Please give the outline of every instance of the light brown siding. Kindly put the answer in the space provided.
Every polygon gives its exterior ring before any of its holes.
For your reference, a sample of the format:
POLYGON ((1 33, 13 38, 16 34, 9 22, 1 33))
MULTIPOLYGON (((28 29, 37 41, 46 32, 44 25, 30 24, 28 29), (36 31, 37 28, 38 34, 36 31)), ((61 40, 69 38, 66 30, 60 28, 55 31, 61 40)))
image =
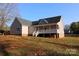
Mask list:
POLYGON ((22 35, 20 34, 22 34, 21 29, 22 29, 21 25, 18 20, 14 20, 14 21, 11 26, 10 30, 10 34, 22 35), (19 30, 17 29, 20 28, 19 30))

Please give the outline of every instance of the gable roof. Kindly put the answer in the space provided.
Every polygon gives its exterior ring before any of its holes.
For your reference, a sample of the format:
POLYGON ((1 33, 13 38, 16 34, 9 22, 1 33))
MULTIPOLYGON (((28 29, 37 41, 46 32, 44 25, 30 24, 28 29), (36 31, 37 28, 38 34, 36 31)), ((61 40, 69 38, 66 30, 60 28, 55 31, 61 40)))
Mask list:
POLYGON ((34 21, 33 20, 32 25, 36 25, 40 22, 38 21, 34 21))
POLYGON ((15 20, 17 20, 23 25, 29 25, 27 26, 32 25, 32 22, 28 20, 23 19, 18 17, 15 17, 15 20))
POLYGON ((33 25, 45 24, 54 23, 58 23, 60 21, 61 17, 62 16, 54 16, 56 17, 52 17, 41 19, 40 19, 37 21, 33 21, 32 24, 33 25))

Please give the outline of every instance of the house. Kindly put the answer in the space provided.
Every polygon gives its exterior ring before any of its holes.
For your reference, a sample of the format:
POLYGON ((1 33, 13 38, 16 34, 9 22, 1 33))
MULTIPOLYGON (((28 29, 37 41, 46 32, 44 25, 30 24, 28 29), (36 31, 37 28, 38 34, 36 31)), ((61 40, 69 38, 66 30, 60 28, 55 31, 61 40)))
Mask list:
POLYGON ((25 36, 32 35, 37 37, 38 36, 51 36, 57 38, 63 38, 64 36, 64 31, 63 18, 62 20, 61 16, 57 16, 53 17, 50 17, 42 19, 40 19, 37 21, 31 21, 33 22, 19 18, 15 18, 15 19, 11 26, 11 32, 10 30, 11 34, 17 34, 18 36, 18 34, 23 36, 27 35, 25 36))
POLYGON ((15 35, 16 34, 17 35, 28 36, 29 34, 29 26, 31 26, 32 22, 27 20, 25 20, 21 18, 16 17, 11 26, 10 30, 10 34, 15 35))
POLYGON ((32 22, 32 25, 34 29, 33 34, 33 36, 43 35, 44 36, 49 36, 49 35, 53 37, 59 38, 63 38, 64 36, 64 31, 63 18, 62 20, 61 16, 54 16, 56 17, 52 17, 41 19, 40 19, 37 21, 32 22))

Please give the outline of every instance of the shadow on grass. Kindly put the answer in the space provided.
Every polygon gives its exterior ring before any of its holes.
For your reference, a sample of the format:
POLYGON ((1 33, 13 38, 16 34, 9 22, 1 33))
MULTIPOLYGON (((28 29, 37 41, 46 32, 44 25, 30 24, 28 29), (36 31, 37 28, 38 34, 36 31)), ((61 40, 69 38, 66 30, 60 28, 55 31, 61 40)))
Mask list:
POLYGON ((57 45, 62 46, 69 48, 74 48, 79 49, 79 45, 70 45, 58 43, 52 42, 44 41, 45 43, 49 43, 57 45))
POLYGON ((6 50, 7 47, 8 49, 9 45, 3 42, 0 42, 0 53, 4 56, 9 56, 9 54, 6 50))

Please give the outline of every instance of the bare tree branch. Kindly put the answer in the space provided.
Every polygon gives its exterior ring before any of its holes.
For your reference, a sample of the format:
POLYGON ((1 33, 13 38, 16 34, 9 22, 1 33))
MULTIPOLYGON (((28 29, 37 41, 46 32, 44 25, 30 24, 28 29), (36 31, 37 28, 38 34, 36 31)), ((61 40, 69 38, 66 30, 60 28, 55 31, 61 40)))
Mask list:
POLYGON ((18 12, 17 4, 11 3, 0 3, 0 29, 4 27, 6 23, 7 22, 18 16, 19 16, 19 10, 18 12))

